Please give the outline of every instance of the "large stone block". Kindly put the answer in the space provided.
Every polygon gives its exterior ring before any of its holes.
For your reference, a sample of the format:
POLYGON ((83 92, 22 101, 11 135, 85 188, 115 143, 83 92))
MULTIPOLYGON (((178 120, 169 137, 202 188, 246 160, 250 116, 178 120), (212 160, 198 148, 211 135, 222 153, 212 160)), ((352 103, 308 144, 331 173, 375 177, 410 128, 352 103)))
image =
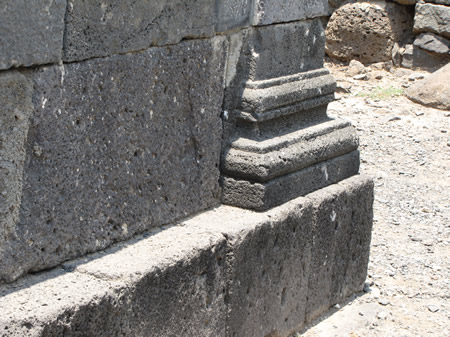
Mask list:
POLYGON ((71 61, 81 60, 96 57, 142 50, 152 46, 159 46, 178 43, 184 38, 203 37, 209 37, 213 35, 216 22, 215 7, 215 0, 196 0, 192 1, 174 0, 164 1, 132 0, 118 1, 114 0, 100 1, 68 0, 68 9, 66 17, 66 29, 64 42, 64 61, 71 61))
POLYGON ((218 204, 220 196, 218 181, 222 126, 220 116, 223 91, 223 74, 227 47, 224 37, 211 40, 192 41, 165 48, 153 48, 143 52, 59 66, 45 67, 27 74, 34 82, 33 100, 35 107, 27 138, 20 213, 16 226, 17 242, 11 243, 16 247, 5 253, 15 264, 0 263, 0 279, 8 280, 28 271, 35 271, 50 267, 70 258, 103 249, 114 242, 126 239, 135 234, 218 204))
POLYGON ((31 1, 21 0, 5 0, 0 2, 0 69, 6 69, 11 67, 28 66, 39 64, 54 63, 60 61, 62 56, 62 51, 64 28, 64 18, 66 7, 66 0, 35 0, 31 1))
POLYGON ((268 213, 268 220, 239 232, 233 233, 227 232, 230 248, 229 270, 230 286, 228 299, 229 313, 227 320, 228 336, 233 337, 287 336, 296 327, 304 322, 307 297, 308 275, 314 272, 310 267, 312 239, 311 235, 312 221, 312 210, 311 203, 301 198, 299 198, 268 213))
POLYGON ((416 6, 416 10, 414 20, 414 33, 427 32, 435 33, 441 35, 447 38, 450 38, 450 6, 431 4, 422 4, 418 3, 416 6))
POLYGON ((308 289, 308 299, 306 317, 307 321, 311 321, 327 310, 333 305, 343 300, 351 294, 362 290, 367 273, 370 245, 373 214, 372 208, 373 202, 373 182, 366 177, 356 176, 308 195, 307 199, 313 202, 312 258, 308 289))
POLYGON ((255 0, 255 7, 254 11, 253 24, 258 25, 269 25, 275 23, 294 21, 326 16, 328 15, 328 0, 309 0, 306 6, 304 0, 287 0, 283 1, 273 0, 255 0))
POLYGON ((234 28, 248 26, 250 23, 250 13, 251 15, 253 0, 216 0, 217 20, 216 31, 220 32, 234 28))
MULTIPOLYGON (((200 229, 191 229, 191 224, 187 223, 161 231, 156 231, 145 237, 141 237, 103 252, 66 264, 61 268, 22 279, 13 286, 0 286, 0 337, 58 337, 62 336, 105 337, 190 336, 225 336, 226 310, 225 299, 227 283, 225 260, 227 250, 226 239, 218 232, 207 232, 207 223, 200 229)), ((194 227, 196 219, 190 221, 194 227)))

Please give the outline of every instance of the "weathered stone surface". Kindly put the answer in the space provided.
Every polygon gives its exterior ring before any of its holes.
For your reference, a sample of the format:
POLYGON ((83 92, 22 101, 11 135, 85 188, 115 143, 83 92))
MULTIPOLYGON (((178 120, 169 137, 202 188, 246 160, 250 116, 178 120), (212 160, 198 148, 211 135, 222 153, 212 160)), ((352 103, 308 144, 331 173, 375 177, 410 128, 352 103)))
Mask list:
POLYGON ((217 14, 217 20, 216 31, 220 32, 239 27, 244 27, 250 25, 250 14, 252 10, 252 0, 216 0, 217 14))
POLYGON ((414 41, 414 45, 422 49, 430 52, 444 55, 449 57, 450 51, 450 40, 444 38, 435 34, 429 33, 423 33, 418 36, 414 41))
MULTIPOLYGON (((145 237, 141 237, 98 254, 68 263, 61 268, 23 279, 16 283, 14 288, 7 286, 0 287, 0 336, 15 337, 35 337, 84 336, 101 337, 126 336, 130 337, 159 336, 225 336, 225 324, 226 310, 225 299, 227 283, 225 259, 227 250, 226 240, 219 230, 208 231, 209 223, 195 218, 180 226, 174 226, 163 231, 156 231, 145 237)), ((207 219, 218 222, 217 218, 210 215, 207 219)))
POLYGON ((22 184, 23 168, 25 160, 25 143, 28 135, 29 123, 29 119, 33 111, 32 96, 32 83, 27 78, 16 71, 8 71, 6 72, 0 72, 0 100, 1 104, 0 113, 0 259, 2 267, 7 268, 10 280, 16 277, 21 273, 17 271, 14 260, 4 252, 15 249, 10 246, 11 242, 16 235, 16 224, 18 220, 22 194, 22 184))
POLYGON ((450 110, 450 63, 440 69, 419 82, 408 88, 406 92, 407 97, 413 101, 428 106, 445 110, 450 110))
POLYGON ((422 69, 433 72, 439 69, 445 65, 450 62, 450 54, 439 54, 430 52, 422 49, 414 45, 413 47, 412 64, 412 69, 422 69))
POLYGON ((450 6, 450 0, 424 0, 424 2, 428 3, 432 3, 444 5, 450 6))
POLYGON ((302 324, 305 319, 305 308, 307 300, 308 275, 315 272, 310 268, 312 239, 311 235, 312 223, 312 211, 311 204, 300 198, 289 204, 267 213, 271 215, 265 222, 228 236, 229 244, 231 248, 229 264, 230 280, 230 286, 228 299, 229 313, 227 320, 228 336, 244 336, 249 337, 272 336, 287 336, 297 326, 302 324))
POLYGON ((242 178, 255 182, 266 182, 274 178, 297 171, 318 163, 358 149, 359 141, 355 129, 347 122, 336 120, 326 122, 300 130, 296 132, 259 142, 240 138, 233 142, 231 149, 227 152, 222 164, 222 171, 225 175, 242 178))
POLYGON ((152 48, 144 52, 92 60, 87 62, 41 68, 28 74, 35 82, 33 100, 36 109, 31 119, 26 146, 26 162, 23 175, 23 191, 19 218, 16 225, 18 238, 14 250, 7 252, 15 262, 13 265, 0 263, 0 280, 10 280, 12 267, 17 275, 50 267, 70 258, 103 249, 114 242, 126 239, 137 233, 218 204, 220 196, 218 182, 222 126, 220 116, 223 91, 223 75, 227 46, 223 37, 182 43, 169 48, 152 48))
POLYGON ((395 42, 402 44, 411 38, 411 34, 413 22, 413 9, 411 8, 394 3, 387 3, 383 1, 379 1, 372 3, 366 2, 346 4, 335 11, 331 17, 327 27, 326 36, 326 53, 331 57, 347 61, 354 59, 366 63, 370 63, 386 61, 390 61, 393 46, 395 42))
POLYGON ((327 310, 333 305, 340 302, 352 293, 362 291, 367 272, 372 226, 373 184, 371 180, 365 177, 357 176, 308 195, 307 198, 313 202, 312 257, 308 289, 308 300, 306 310, 306 321, 311 321, 327 310))
POLYGON ((20 0, 5 0, 0 3, 0 69, 6 69, 11 67, 28 66, 39 64, 53 63, 61 60, 64 28, 64 18, 66 7, 66 0, 36 0, 32 1, 20 0))
POLYGON ((402 5, 415 5, 417 1, 418 0, 393 0, 396 2, 402 5))
POLYGON ((12 285, 0 285, 0 337, 109 336, 143 337, 184 336, 284 336, 303 325, 308 308, 317 299, 325 311, 338 299, 329 295, 332 290, 339 295, 359 290, 366 276, 372 218, 373 185, 367 178, 353 177, 303 198, 298 198, 265 213, 259 213, 223 206, 200 214, 174 226, 168 226, 96 254, 64 264, 61 268, 26 277, 12 285), (332 263, 336 261, 336 267, 324 272, 323 262, 332 263), (325 282, 331 283, 320 292, 319 286, 325 282), (332 279, 317 279, 325 274, 332 279))
POLYGON ((112 0, 100 1, 68 0, 68 9, 66 17, 66 29, 64 43, 64 61, 71 61, 81 60, 90 58, 146 49, 151 46, 159 46, 177 43, 187 37, 209 37, 213 35, 216 22, 215 7, 215 0, 195 0, 187 2, 182 0, 159 1, 135 0, 116 1, 112 0))
POLYGON ((259 27, 252 27, 231 35, 230 40, 230 57, 227 76, 227 87, 240 87, 248 81, 260 81, 273 79, 279 77, 298 74, 323 67, 324 45, 324 29, 320 18, 306 21, 259 27))
POLYGON ((287 0, 283 1, 273 0, 255 0, 255 5, 253 23, 255 25, 267 25, 275 23, 294 21, 318 17, 324 16, 328 15, 328 0, 309 0, 307 5, 305 5, 303 0, 287 0))
POLYGON ((308 167, 276 178, 264 183, 260 183, 237 178, 225 177, 222 178, 223 194, 223 203, 260 211, 266 210, 299 196, 303 196, 311 192, 350 177, 358 173, 359 169, 359 151, 354 151, 344 155, 312 165, 308 167))
POLYGON ((441 5, 429 4, 422 4, 418 3, 416 6, 416 10, 414 20, 414 33, 426 32, 430 32, 438 34, 448 38, 450 37, 450 7, 441 5))

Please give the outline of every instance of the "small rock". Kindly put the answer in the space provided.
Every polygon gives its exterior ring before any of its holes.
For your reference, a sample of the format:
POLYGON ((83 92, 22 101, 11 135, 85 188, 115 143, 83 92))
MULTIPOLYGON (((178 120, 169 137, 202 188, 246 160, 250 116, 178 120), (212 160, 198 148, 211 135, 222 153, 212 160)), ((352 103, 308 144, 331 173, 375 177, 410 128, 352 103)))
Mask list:
POLYGON ((419 73, 413 73, 408 77, 409 81, 414 81, 425 78, 425 76, 423 74, 419 73))
POLYGON ((428 308, 429 311, 433 313, 437 312, 438 310, 439 312, 439 307, 438 307, 434 305, 429 305, 428 308))
POLYGON ((398 116, 395 116, 391 117, 388 121, 388 122, 401 120, 401 117, 398 116))
POLYGON ((420 110, 416 110, 415 112, 416 116, 420 116, 424 115, 424 112, 420 110))
POLYGON ((376 62, 378 63, 374 63, 370 65, 371 68, 375 70, 383 70, 385 66, 385 63, 383 62, 376 62))
POLYGON ((390 304, 390 301, 385 298, 380 298, 382 299, 379 299, 378 303, 384 306, 388 306, 386 305, 390 304))
POLYGON ((336 309, 341 309, 341 306, 338 304, 337 304, 333 307, 336 309))
POLYGON ((388 315, 385 311, 382 311, 377 314, 377 318, 381 320, 386 320, 386 319, 388 315))
POLYGON ((354 76, 360 74, 362 74, 366 72, 366 69, 364 65, 360 62, 356 60, 354 60, 350 61, 346 74, 347 73, 348 76, 354 76))
POLYGON ((356 80, 367 80, 368 78, 367 74, 361 74, 353 76, 353 79, 356 80))

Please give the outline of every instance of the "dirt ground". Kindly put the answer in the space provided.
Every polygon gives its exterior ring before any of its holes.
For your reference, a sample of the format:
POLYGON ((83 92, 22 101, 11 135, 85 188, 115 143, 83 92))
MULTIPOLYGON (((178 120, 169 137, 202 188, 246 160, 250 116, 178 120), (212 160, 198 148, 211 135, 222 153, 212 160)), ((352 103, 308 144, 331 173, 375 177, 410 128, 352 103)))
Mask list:
POLYGON ((425 107, 409 101, 403 94, 404 89, 429 73, 403 69, 381 70, 379 64, 374 68, 366 68, 368 79, 358 80, 346 75, 346 67, 329 63, 328 67, 336 78, 338 85, 338 100, 329 105, 329 114, 350 120, 360 134, 361 172, 374 177, 375 184, 374 223, 368 276, 364 292, 335 307, 326 315, 314 323, 309 330, 299 332, 293 336, 314 337, 342 336, 359 337, 373 336, 384 337, 450 336, 450 187, 450 112, 425 107))

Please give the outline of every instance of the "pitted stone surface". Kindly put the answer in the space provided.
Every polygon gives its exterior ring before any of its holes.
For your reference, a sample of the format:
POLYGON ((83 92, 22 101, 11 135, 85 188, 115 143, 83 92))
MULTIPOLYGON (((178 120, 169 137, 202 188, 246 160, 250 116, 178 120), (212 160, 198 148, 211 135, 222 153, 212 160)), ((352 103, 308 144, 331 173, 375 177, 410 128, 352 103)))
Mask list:
POLYGON ((429 32, 438 34, 450 39, 450 6, 430 4, 422 4, 418 3, 416 6, 416 11, 414 19, 414 33, 425 32, 429 32))
POLYGON ((191 1, 177 0, 162 1, 134 0, 112 0, 100 1, 68 0, 68 9, 66 17, 66 29, 64 43, 64 61, 74 61, 97 57, 146 49, 151 46, 159 46, 179 43, 183 38, 204 37, 211 37, 214 33, 214 28, 216 23, 215 6, 215 0, 195 0, 191 1))
POLYGON ((362 290, 367 273, 370 245, 373 214, 372 210, 373 200, 373 184, 371 180, 361 176, 357 176, 337 184, 310 194, 306 197, 313 203, 312 255, 311 268, 314 272, 309 274, 308 297, 306 316, 307 321, 312 321, 332 305, 339 303, 351 294, 362 290))
MULTIPOLYGON (((35 106, 26 145, 27 154, 23 177, 23 192, 19 219, 16 225, 19 239, 10 255, 19 274, 50 267, 70 258, 103 249, 116 241, 127 239, 134 234, 219 204, 219 188, 218 184, 221 132, 220 108, 223 94, 223 72, 227 47, 224 38, 187 42, 169 48, 153 48, 144 52, 66 65, 46 67, 27 73, 36 83, 33 98, 35 106)), ((8 279, 8 268, 1 260, 1 279, 8 279)))
POLYGON ((372 220, 371 205, 373 198, 373 185, 366 177, 354 177, 319 191, 307 198, 298 198, 262 214, 224 206, 202 213, 178 224, 155 230, 102 252, 65 264, 60 268, 24 278, 11 285, 0 286, 0 337, 55 337, 63 335, 88 337, 201 336, 284 336, 303 325, 314 294, 318 294, 323 311, 333 305, 335 300, 328 292, 317 292, 322 283, 313 284, 313 280, 322 275, 316 268, 320 263, 338 261, 335 268, 330 268, 329 280, 319 280, 333 284, 325 288, 346 292, 347 286, 358 290, 360 281, 365 279, 372 220), (319 237, 329 233, 329 239, 319 237), (307 290, 312 284, 314 291, 307 290))
POLYGON ((32 95, 32 82, 22 75, 17 71, 0 72, 0 194, 0 264, 5 271, 0 272, 0 282, 4 277, 8 282, 21 274, 20 269, 15 265, 14 260, 5 252, 16 248, 11 246, 11 242, 16 236, 16 224, 18 220, 22 194, 22 183, 23 169, 25 161, 25 143, 28 135, 29 123, 29 119, 33 112, 32 95))
POLYGON ((216 0, 217 16, 218 24, 217 22, 216 29, 218 32, 240 27, 248 26, 250 22, 250 16, 252 9, 253 0, 216 0))
POLYGON ((11 67, 28 66, 39 64, 54 63, 60 61, 62 56, 62 51, 64 27, 64 18, 66 7, 66 0, 35 0, 31 1, 23 0, 4 0, 0 2, 0 69, 7 69, 11 67))
POLYGON ((308 274, 315 272, 310 269, 312 238, 310 234, 312 227, 312 210, 311 203, 301 197, 281 208, 282 212, 276 209, 268 213, 269 219, 257 226, 253 226, 244 231, 228 235, 229 244, 231 248, 232 259, 228 261, 231 282, 228 296, 229 314, 227 324, 229 331, 228 336, 244 336, 248 337, 271 336, 287 336, 296 325, 301 325, 305 319, 305 307, 307 300, 308 274))
POLYGON ((253 23, 256 25, 268 25, 276 23, 294 21, 326 16, 328 15, 328 0, 308 0, 306 5, 304 0, 286 0, 282 1, 276 0, 255 0, 255 5, 253 23))

